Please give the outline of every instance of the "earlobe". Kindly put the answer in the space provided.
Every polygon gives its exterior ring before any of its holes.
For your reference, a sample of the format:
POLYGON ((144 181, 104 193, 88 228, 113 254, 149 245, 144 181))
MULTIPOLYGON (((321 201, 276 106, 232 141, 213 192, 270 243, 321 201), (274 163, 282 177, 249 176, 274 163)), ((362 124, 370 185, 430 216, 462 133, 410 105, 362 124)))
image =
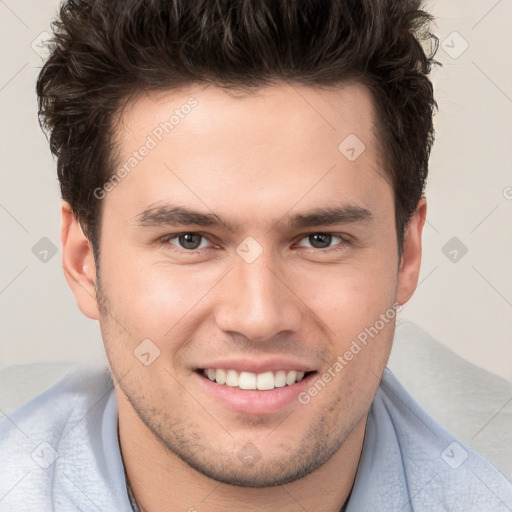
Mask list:
POLYGON ((418 203, 418 205, 407 226, 404 237, 404 243, 403 250, 398 277, 397 302, 403 305, 411 298, 417 286, 420 269, 422 252, 422 233, 426 217, 427 204, 424 197, 418 203))
POLYGON ((62 264, 66 280, 74 295, 79 308, 84 315, 92 319, 98 320, 99 318, 95 289, 96 277, 96 271, 92 248, 88 239, 84 234, 80 225, 67 202, 63 202, 61 210, 61 233, 62 255, 62 264))

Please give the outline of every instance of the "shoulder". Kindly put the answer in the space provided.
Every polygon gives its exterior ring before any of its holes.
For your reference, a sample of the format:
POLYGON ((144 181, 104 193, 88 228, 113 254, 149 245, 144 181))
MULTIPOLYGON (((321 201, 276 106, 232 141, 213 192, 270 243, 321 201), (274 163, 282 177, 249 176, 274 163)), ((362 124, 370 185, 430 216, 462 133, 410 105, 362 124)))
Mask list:
POLYGON ((115 444, 117 424, 117 411, 112 379, 107 367, 85 367, 74 366, 51 387, 0 419, 0 496, 4 497, 0 502, 0 510, 16 510, 23 498, 24 510, 64 510, 66 506, 77 506, 74 496, 80 493, 78 489, 89 485, 96 494, 104 483, 101 474, 102 462, 97 455, 105 452, 104 440, 109 439, 114 459, 118 457, 115 444))
POLYGON ((507 380, 471 363, 449 349, 446 345, 412 322, 406 321, 398 325, 388 366, 407 392, 415 398, 424 410, 447 430, 498 468, 508 479, 512 481, 512 382, 507 380))
MULTIPOLYGON (((112 379, 107 367, 84 367, 77 365, 61 368, 59 378, 47 389, 41 392, 13 410, 4 412, 4 417, 0 419, 0 432, 2 432, 2 445, 5 445, 6 436, 17 439, 20 435, 24 437, 31 437, 39 433, 60 432, 62 435, 64 429, 90 410, 91 406, 113 389, 112 379)), ((47 377, 41 379, 31 368, 27 369, 14 367, 9 369, 11 374, 2 379, 12 383, 15 379, 11 376, 17 372, 25 379, 40 379, 44 390, 44 383, 53 377, 47 377)), ((24 393, 17 390, 15 401, 24 393)), ((3 391, 2 396, 4 402, 9 399, 3 391)), ((33 389, 36 384, 32 383, 28 387, 33 389)))
POLYGON ((368 428, 372 431, 371 442, 387 443, 385 448, 379 447, 381 455, 389 461, 394 461, 394 468, 401 476, 404 497, 410 502, 410 510, 434 510, 443 504, 450 510, 470 510, 505 511, 512 507, 512 484, 492 465, 465 444, 454 437, 426 412, 412 397, 389 370, 386 370, 373 404, 368 428))

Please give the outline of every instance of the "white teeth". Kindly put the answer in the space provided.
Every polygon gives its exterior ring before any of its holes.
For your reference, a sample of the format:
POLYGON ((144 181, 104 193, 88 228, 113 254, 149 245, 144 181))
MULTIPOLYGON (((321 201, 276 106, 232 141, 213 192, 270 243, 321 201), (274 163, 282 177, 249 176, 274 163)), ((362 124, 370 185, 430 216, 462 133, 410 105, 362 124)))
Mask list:
POLYGON ((287 372, 283 370, 275 372, 268 371, 259 374, 243 371, 239 373, 235 370, 231 369, 210 369, 203 370, 203 372, 211 381, 215 381, 219 384, 226 385, 232 387, 238 387, 245 390, 270 390, 299 382, 304 378, 304 372, 292 370, 287 372))
POLYGON ((257 375, 257 389, 260 390, 269 390, 274 389, 275 385, 275 381, 273 372, 268 372, 262 373, 257 375))
POLYGON ((215 373, 215 379, 218 384, 225 384, 226 382, 226 371, 222 369, 217 369, 219 370, 213 370, 215 373))
POLYGON ((277 371, 274 375, 274 386, 277 387, 284 387, 286 384, 286 372, 281 370, 282 371, 277 371))
POLYGON ((256 389, 256 385, 257 381, 256 374, 244 371, 240 373, 238 381, 238 388, 248 390, 252 390, 256 389))
POLYGON ((291 371, 287 373, 286 378, 286 384, 289 385, 290 385, 296 382, 297 374, 297 372, 295 371, 291 371))
POLYGON ((237 387, 239 383, 239 378, 238 373, 234 370, 227 370, 226 374, 225 385, 233 387, 237 387))

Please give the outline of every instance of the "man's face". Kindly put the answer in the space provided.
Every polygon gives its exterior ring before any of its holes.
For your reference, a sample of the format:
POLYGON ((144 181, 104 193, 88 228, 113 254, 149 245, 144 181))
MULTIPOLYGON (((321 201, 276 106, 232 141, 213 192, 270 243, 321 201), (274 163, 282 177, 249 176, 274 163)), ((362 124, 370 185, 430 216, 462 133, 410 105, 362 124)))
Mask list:
POLYGON ((394 303, 401 298, 392 186, 386 181, 376 139, 371 96, 363 86, 352 85, 333 91, 284 86, 260 89, 256 94, 236 97, 216 88, 191 87, 185 90, 141 96, 126 109, 119 125, 119 168, 128 163, 126 175, 104 196, 102 207, 99 320, 111 369, 119 383, 118 396, 121 421, 137 423, 169 450, 196 469, 216 480, 250 486, 277 485, 301 477, 324 464, 356 428, 362 428, 388 357, 394 332, 394 303), (193 222, 169 211, 178 207, 222 219, 228 224, 193 222), (342 210, 334 224, 319 218, 300 223, 308 214, 324 209, 342 210), (178 111, 167 134, 161 125, 178 111), (283 377, 295 381, 305 371, 302 381, 283 386, 283 377), (212 381, 206 374, 223 382, 223 373, 231 386, 212 381), (263 390, 242 390, 259 382, 263 390))

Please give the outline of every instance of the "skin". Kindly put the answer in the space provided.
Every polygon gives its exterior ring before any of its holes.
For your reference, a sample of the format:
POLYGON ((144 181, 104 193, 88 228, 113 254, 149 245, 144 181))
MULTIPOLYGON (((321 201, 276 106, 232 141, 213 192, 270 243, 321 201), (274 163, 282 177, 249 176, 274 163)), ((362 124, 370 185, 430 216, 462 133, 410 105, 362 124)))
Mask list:
POLYGON ((427 211, 422 198, 407 227, 402 258, 398 254, 392 188, 386 177, 375 129, 372 98, 365 86, 354 84, 329 90, 283 84, 246 95, 229 93, 216 87, 193 86, 180 90, 139 95, 129 103, 116 130, 120 166, 141 145, 156 126, 193 96, 199 104, 103 199, 99 276, 89 243, 65 202, 62 208, 62 240, 65 275, 83 314, 99 321, 118 399, 120 444, 125 467, 137 501, 144 511, 304 510, 339 511, 353 486, 362 447, 367 415, 389 356, 396 324, 391 320, 306 406, 296 401, 271 414, 245 414, 231 410, 198 384, 197 367, 215 359, 233 357, 259 360, 272 356, 308 363, 321 376, 363 331, 394 306, 408 301, 417 285, 421 256, 421 234, 427 211), (199 227, 193 225, 140 227, 136 216, 146 208, 166 202, 217 215, 241 226, 234 233, 217 226, 199 227), (296 229, 277 223, 286 216, 325 206, 356 205, 372 212, 370 220, 296 229), (147 367, 134 356, 134 349, 147 337, 160 349, 160 356, 147 367), (349 134, 355 134, 367 147, 352 163, 337 148, 349 134), (235 250, 250 235, 264 250, 250 265, 235 250), (197 241, 198 252, 191 255, 177 237, 158 244, 165 236, 192 232, 207 235, 197 241), (250 442, 259 458, 251 465, 237 455, 250 442), (314 233, 336 233, 323 247, 310 238, 314 233))

